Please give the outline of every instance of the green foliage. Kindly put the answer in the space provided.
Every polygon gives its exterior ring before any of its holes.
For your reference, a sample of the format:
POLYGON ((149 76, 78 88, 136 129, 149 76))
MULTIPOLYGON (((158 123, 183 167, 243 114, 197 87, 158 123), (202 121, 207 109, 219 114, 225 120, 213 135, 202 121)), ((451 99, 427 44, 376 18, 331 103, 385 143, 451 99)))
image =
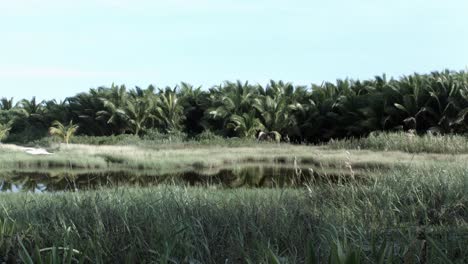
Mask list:
POLYGON ((195 135, 201 133, 205 130, 204 126, 206 122, 204 119, 205 111, 209 105, 208 98, 208 93, 200 87, 195 88, 191 85, 186 83, 181 83, 180 88, 180 104, 183 109, 183 116, 182 125, 184 132, 191 135, 195 135))
POLYGON ((6 98, 1 98, 0 101, 0 110, 11 110, 14 106, 13 102, 13 98, 8 99, 6 98))
POLYGON ((232 129, 236 134, 236 135, 240 137, 255 138, 258 131, 262 131, 262 130, 266 129, 259 119, 255 117, 255 112, 251 111, 253 112, 245 113, 241 115, 235 114, 231 115, 229 122, 226 127, 232 129))
POLYGON ((16 245, 14 236, 16 231, 16 226, 14 222, 8 219, 1 220, 0 218, 0 256, 7 256, 8 254, 16 245))
POLYGON ((328 263, 333 264, 358 264, 363 263, 361 255, 361 252, 357 249, 347 248, 347 246, 346 245, 342 245, 340 241, 335 241, 332 246, 328 260, 328 263))
POLYGON ((5 139, 8 135, 11 129, 12 122, 10 120, 10 122, 6 124, 1 124, 0 122, 0 142, 5 139))
POLYGON ((154 129, 151 129, 146 132, 142 137, 142 139, 148 141, 152 142, 152 144, 164 144, 179 143, 183 142, 187 140, 187 135, 184 133, 176 130, 176 131, 168 133, 162 133, 154 129))
POLYGON ((75 134, 79 127, 76 125, 74 125, 72 121, 67 125, 66 126, 59 122, 59 121, 55 121, 52 123, 52 127, 50 127, 49 132, 52 136, 54 136, 58 137, 62 139, 64 143, 69 144, 70 140, 75 134))
POLYGON ((466 182, 468 175, 465 165, 451 167, 431 166, 424 168, 402 168, 377 174, 366 182, 336 183, 312 183, 303 189, 224 189, 178 186, 162 186, 142 188, 125 187, 92 191, 56 193, 39 195, 28 193, 0 193, 0 258, 6 256, 36 263, 50 259, 65 261, 71 256, 75 263, 80 261, 100 263, 119 262, 126 258, 130 262, 160 262, 166 260, 181 262, 225 263, 227 259, 237 263, 399 263, 405 260, 415 263, 423 259, 428 263, 465 263, 468 258, 466 247, 467 207, 466 182))
POLYGON ((214 141, 223 140, 223 138, 221 136, 217 135, 216 134, 209 130, 206 130, 197 135, 196 136, 194 139, 197 141, 214 141))
POLYGON ((138 144, 143 141, 137 136, 129 134, 121 134, 123 135, 101 136, 76 136, 72 138, 70 142, 74 144, 98 145, 138 145, 138 144))
POLYGON ((427 132, 461 134, 468 132, 468 72, 445 71, 426 74, 415 74, 396 79, 388 79, 385 75, 366 80, 338 80, 334 83, 326 82, 320 85, 302 86, 295 86, 290 83, 272 81, 264 87, 241 82, 225 82, 206 91, 184 83, 173 88, 158 89, 154 87, 128 89, 124 86, 99 87, 68 98, 62 102, 53 101, 22 100, 15 106, 12 99, 0 99, 0 111, 12 114, 0 114, 0 124, 14 120, 9 140, 28 141, 43 137, 51 122, 55 120, 65 123, 72 121, 80 126, 80 134, 92 136, 105 136, 126 134, 145 135, 147 130, 157 130, 163 133, 175 133, 181 130, 188 135, 193 136, 206 130, 210 130, 217 134, 229 137, 253 137, 260 129, 266 132, 275 131, 294 142, 305 142, 314 143, 350 137, 363 137, 374 131, 405 131, 414 130, 418 135, 427 132))
POLYGON ((366 137, 360 138, 353 138, 338 140, 330 140, 325 146, 332 149, 368 149, 382 151, 401 151, 413 153, 421 153, 425 152, 430 153, 448 153, 452 154, 459 153, 468 153, 468 137, 465 135, 434 135, 430 134, 420 135, 416 135, 413 133, 398 132, 394 133, 382 132, 383 133, 375 132, 366 137))
POLYGON ((181 123, 184 118, 183 114, 184 110, 181 104, 177 94, 176 89, 170 89, 168 88, 164 91, 160 91, 158 98, 157 105, 155 110, 156 116, 163 131, 167 133, 171 133, 178 132, 182 130, 181 123))

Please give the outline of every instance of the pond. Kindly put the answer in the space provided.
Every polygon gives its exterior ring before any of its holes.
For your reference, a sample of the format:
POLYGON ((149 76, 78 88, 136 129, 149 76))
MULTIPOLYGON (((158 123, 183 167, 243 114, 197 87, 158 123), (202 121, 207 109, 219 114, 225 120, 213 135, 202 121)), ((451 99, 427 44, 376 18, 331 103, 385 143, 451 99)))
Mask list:
POLYGON ((338 173, 334 172, 327 173, 309 168, 299 168, 279 166, 252 165, 233 168, 225 168, 208 171, 190 171, 159 175, 149 171, 137 171, 123 170, 115 171, 109 170, 93 171, 79 170, 57 171, 13 171, 0 173, 0 192, 19 192, 23 191, 34 192, 76 191, 81 190, 98 189, 104 187, 133 186, 152 186, 162 184, 170 184, 188 186, 215 186, 221 188, 235 188, 244 187, 261 188, 290 187, 301 187, 319 181, 335 182, 348 179, 350 175, 343 171, 338 173))

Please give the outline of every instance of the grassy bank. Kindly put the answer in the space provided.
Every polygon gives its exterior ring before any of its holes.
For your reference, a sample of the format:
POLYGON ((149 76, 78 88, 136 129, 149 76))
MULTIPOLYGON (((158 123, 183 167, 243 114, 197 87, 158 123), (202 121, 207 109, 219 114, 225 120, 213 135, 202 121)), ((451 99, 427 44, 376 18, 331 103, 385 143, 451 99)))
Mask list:
POLYGON ((13 145, 6 145, 0 146, 0 170, 22 169, 29 170, 33 169, 44 170, 55 168, 80 169, 117 169, 152 170, 155 174, 159 174, 199 170, 213 170, 229 166, 240 166, 247 163, 281 164, 320 168, 347 168, 348 164, 352 164, 356 170, 373 168, 382 169, 403 166, 424 166, 431 164, 449 165, 468 161, 468 154, 453 155, 449 154, 421 153, 417 155, 410 153, 398 151, 385 151, 332 149, 328 146, 322 147, 282 144, 254 144, 236 147, 213 145, 200 146, 186 145, 179 147, 170 144, 157 148, 133 146, 117 146, 61 145, 52 149, 54 155, 38 156, 26 154, 13 145))
POLYGON ((154 175, 159 186, 110 188, 105 181, 94 190, 74 192, 30 193, 0 193, 0 260, 49 263, 76 262, 97 263, 136 262, 184 263, 466 263, 468 259, 465 249, 468 242, 468 154, 464 137, 414 136, 402 134, 375 134, 365 139, 334 141, 322 146, 259 143, 239 141, 235 144, 209 141, 203 143, 191 142, 167 142, 159 144, 110 145, 52 145, 49 149, 54 154, 43 156, 30 155, 13 145, 0 145, 0 178, 13 182, 39 175, 55 182, 59 181, 63 174, 105 176, 129 177, 128 171, 133 172, 135 182, 154 175), (252 164, 293 168, 296 174, 320 173, 323 177, 344 176, 334 181, 309 181, 300 188, 242 188, 230 189, 208 184, 203 187, 187 187, 169 184, 177 181, 158 179, 158 175, 168 174, 176 178, 184 172, 198 171, 212 175, 225 168, 242 168, 252 164))
POLYGON ((429 134, 423 135, 417 135, 410 133, 401 132, 397 133, 382 133, 371 133, 368 137, 358 138, 354 138, 339 140, 332 140, 326 144, 327 147, 333 149, 366 149, 378 151, 401 151, 411 153, 438 153, 455 154, 468 153, 468 137, 463 135, 433 135, 429 134))
POLYGON ((424 259, 429 263, 466 263, 468 256, 465 250, 468 242, 468 195, 468 171, 462 166, 448 168, 438 167, 429 167, 424 170, 411 168, 395 170, 377 175, 366 183, 311 184, 305 189, 249 189, 217 190, 209 188, 185 188, 173 186, 163 186, 147 188, 123 188, 75 193, 37 194, 24 193, 10 194, 0 194, 0 255, 7 256, 10 260, 31 257, 36 262, 40 258, 73 254, 73 258, 95 263, 157 261, 165 263, 181 262, 202 263, 276 263, 302 263, 312 254, 323 263, 342 249, 344 255, 353 254, 363 263, 377 263, 379 259, 397 262, 417 263, 424 259))

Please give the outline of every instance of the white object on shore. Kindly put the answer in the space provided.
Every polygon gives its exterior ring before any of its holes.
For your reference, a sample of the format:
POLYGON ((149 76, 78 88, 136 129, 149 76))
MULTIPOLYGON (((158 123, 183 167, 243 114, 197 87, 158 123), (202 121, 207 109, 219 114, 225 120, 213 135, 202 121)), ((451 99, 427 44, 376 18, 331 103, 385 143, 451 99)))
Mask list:
POLYGON ((23 148, 24 151, 29 154, 34 155, 50 155, 53 153, 51 153, 46 150, 42 148, 23 148))
POLYGON ((42 148, 41 148, 21 147, 21 146, 10 144, 0 144, 0 150, 3 149, 11 150, 15 151, 19 151, 24 152, 31 155, 52 155, 53 153, 48 152, 46 149, 42 148))

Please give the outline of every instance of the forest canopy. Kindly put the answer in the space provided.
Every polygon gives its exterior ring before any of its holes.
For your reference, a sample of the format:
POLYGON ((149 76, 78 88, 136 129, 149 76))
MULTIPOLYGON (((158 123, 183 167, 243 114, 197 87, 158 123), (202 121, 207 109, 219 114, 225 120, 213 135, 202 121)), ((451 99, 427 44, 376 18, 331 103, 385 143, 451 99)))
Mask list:
POLYGON ((7 132, 5 136, 7 142, 26 142, 47 136, 52 123, 56 121, 65 124, 72 123, 78 125, 77 135, 102 136, 129 134, 142 136, 151 131, 162 133, 183 133, 191 137, 208 130, 223 137, 256 137, 259 131, 275 131, 294 142, 317 142, 340 138, 365 136, 374 131, 413 130, 418 133, 457 133, 462 134, 467 132, 468 94, 468 72, 445 70, 428 74, 414 74, 396 79, 379 76, 366 80, 340 79, 333 83, 325 82, 320 85, 300 86, 281 81, 272 81, 266 86, 239 81, 233 82, 227 81, 220 85, 207 89, 183 83, 175 87, 157 88, 151 85, 146 88, 137 87, 129 89, 123 85, 93 88, 60 101, 53 100, 39 101, 34 97, 17 101, 12 98, 2 98, 0 102, 0 127, 7 132))

